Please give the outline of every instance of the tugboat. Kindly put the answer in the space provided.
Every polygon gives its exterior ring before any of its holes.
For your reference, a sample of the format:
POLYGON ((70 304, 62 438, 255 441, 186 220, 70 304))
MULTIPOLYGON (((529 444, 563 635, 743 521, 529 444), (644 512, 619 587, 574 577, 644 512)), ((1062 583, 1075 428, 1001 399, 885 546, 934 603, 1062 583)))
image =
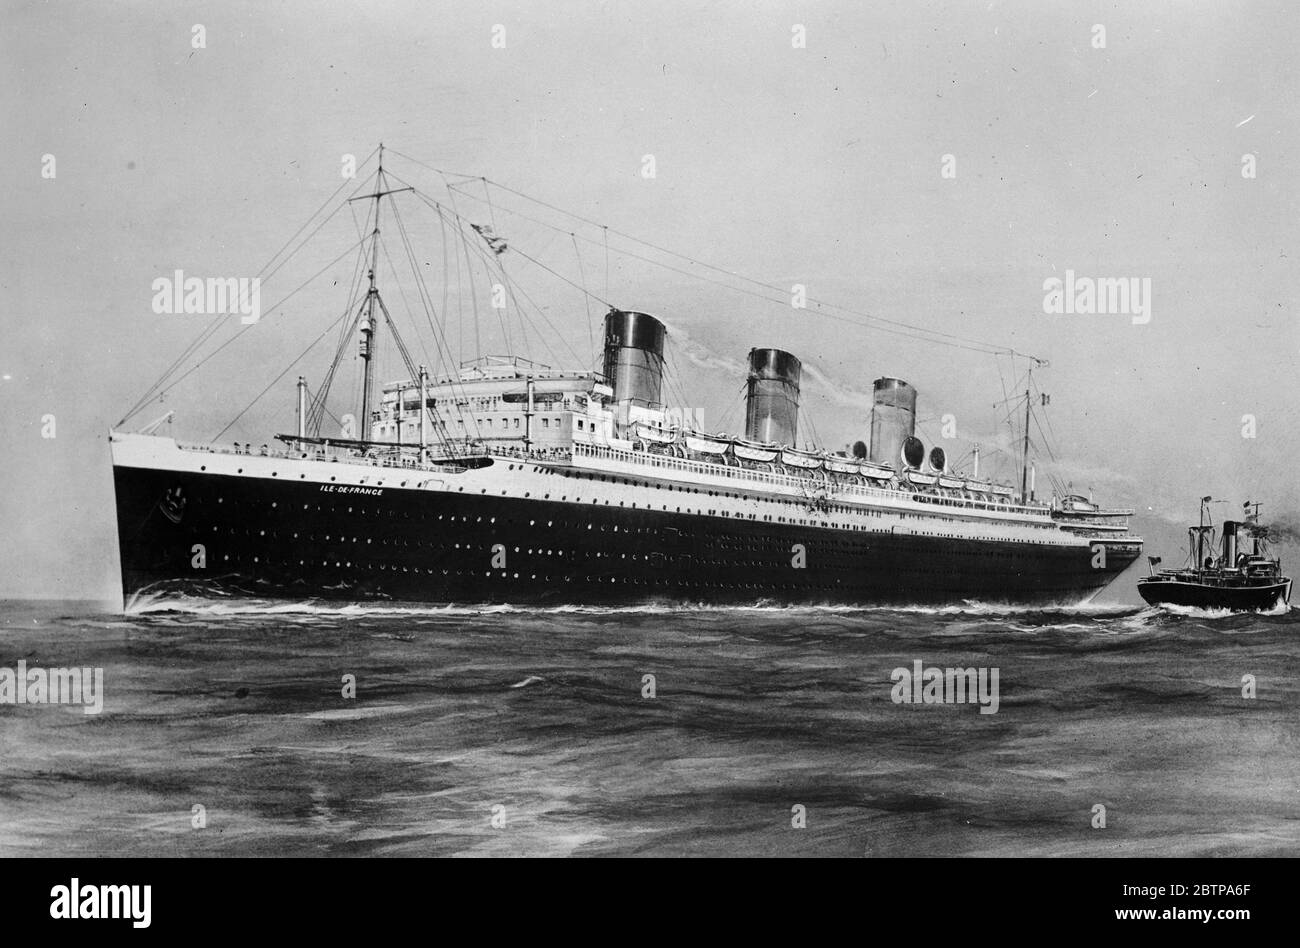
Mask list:
POLYGON ((1208 609, 1227 609, 1235 611, 1270 610, 1290 600, 1292 580, 1282 575, 1280 559, 1268 557, 1269 528, 1259 522, 1259 504, 1244 503, 1245 519, 1241 521, 1223 520, 1221 543, 1217 544, 1209 508, 1212 498, 1201 498, 1200 524, 1188 528, 1190 567, 1154 571, 1160 557, 1148 557, 1154 572, 1138 581, 1138 591, 1146 602, 1153 605, 1177 605, 1208 609), (1238 543, 1248 538, 1253 542, 1251 552, 1239 548, 1238 543))

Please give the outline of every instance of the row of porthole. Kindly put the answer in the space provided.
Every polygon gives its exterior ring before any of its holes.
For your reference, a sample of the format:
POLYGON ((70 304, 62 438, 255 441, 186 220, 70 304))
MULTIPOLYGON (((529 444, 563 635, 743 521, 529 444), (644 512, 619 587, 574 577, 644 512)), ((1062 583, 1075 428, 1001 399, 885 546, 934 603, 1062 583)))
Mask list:
MULTIPOLYGON (((740 545, 733 545, 726 542, 726 538, 706 538, 706 548, 712 546, 722 549, 750 550, 755 551, 760 549, 771 550, 775 545, 773 541, 766 542, 761 546, 751 543, 744 543, 742 538, 734 538, 742 541, 740 545)), ((805 543, 809 549, 820 550, 837 547, 841 549, 852 549, 854 545, 841 542, 812 540, 805 543)), ((954 551, 962 555, 977 555, 983 556, 990 555, 985 551, 954 551)), ((1014 556, 1012 553, 998 553, 993 554, 1002 557, 1014 556)), ((389 545, 389 538, 380 538, 382 545, 389 545)), ((308 539, 315 543, 316 538, 315 534, 309 534, 308 539)), ((332 539, 332 535, 326 533, 323 540, 328 541, 332 539)), ((292 534, 292 539, 300 539, 300 534, 296 532, 292 534)), ((266 530, 260 530, 258 536, 266 536, 266 530)), ((417 548, 424 545, 422 541, 416 540, 417 548)), ((235 528, 230 527, 228 533, 235 534, 235 528)), ((213 525, 213 531, 218 532, 220 527, 213 525)), ((271 536, 278 539, 278 534, 273 531, 271 536)), ((496 517, 489 518, 489 522, 495 523, 496 517)), ((547 526, 551 527, 554 521, 547 521, 547 526)), ((594 526, 589 523, 586 529, 591 530, 594 526)), ((359 538, 354 536, 352 542, 359 542, 359 538)), ((466 544, 466 549, 474 549, 472 545, 466 544)), ((367 538, 367 544, 372 543, 373 538, 367 538)), ((398 545, 398 541, 395 537, 392 545, 398 545)), ((614 524, 614 532, 618 532, 618 526, 614 524)), ((535 525, 536 521, 530 521, 529 526, 535 525)), ((410 546, 409 538, 404 545, 410 546)), ((455 548, 460 549, 460 544, 456 543, 455 548)), ((478 522, 482 522, 482 517, 478 517, 478 522)), ((346 537, 338 538, 346 542, 346 537)), ((602 524, 601 531, 606 530, 602 524)), ((519 552, 517 546, 514 551, 519 552)))
MULTIPOLYGON (((619 577, 609 577, 608 582, 613 583, 621 582, 637 585, 668 585, 671 580, 619 577)), ((355 568, 360 569, 398 572, 399 566, 395 564, 385 564, 357 563, 355 568)), ((445 576, 478 576, 478 571, 451 571, 442 568, 441 574, 445 576)), ((353 568, 353 563, 349 561, 335 561, 332 565, 336 568, 353 568)), ((499 578, 521 579, 521 574, 502 571, 499 578)), ((402 573, 421 573, 420 567, 411 568, 404 565, 399 568, 402 573)), ((582 579, 587 582, 604 582, 606 578, 586 576, 582 579)), ((566 582, 574 582, 574 577, 565 576, 559 578, 566 582)), ((427 567, 423 572, 432 576, 436 570, 427 567)), ((253 564, 260 564, 261 558, 255 555, 252 559, 253 564)), ((320 565, 328 568, 332 564, 327 560, 323 560, 320 565)), ((493 571, 484 571, 482 575, 489 578, 493 576, 493 571)), ((537 574, 529 574, 529 580, 538 580, 537 574)), ((299 560, 299 566, 307 566, 307 560, 299 560)), ((289 560, 280 560, 281 565, 290 565, 289 560)), ((242 557, 236 555, 235 562, 243 562, 242 557)), ((551 577, 544 574, 543 581, 549 582, 551 577)), ((231 557, 225 554, 222 561, 230 561, 231 557)))
MULTIPOLYGON (((412 539, 404 537, 391 538, 385 537, 380 537, 380 543, 385 546, 390 545, 396 546, 401 545, 409 547, 412 539)), ((311 542, 316 542, 318 537, 314 534, 307 534, 306 539, 311 542)), ((334 536, 330 534, 325 534, 322 539, 326 541, 335 540, 334 536)), ((422 539, 416 539, 415 544, 418 548, 426 545, 422 539)), ((279 539, 279 533, 273 530, 270 535, 272 539, 279 539)), ((295 540, 300 539, 302 534, 295 532, 290 537, 295 540)), ((267 530, 259 530, 257 536, 267 537, 267 530)), ((340 536, 336 538, 340 542, 348 542, 346 536, 340 536)), ((226 531, 232 535, 236 534, 236 528, 231 527, 226 531)), ((351 539, 351 543, 358 543, 360 538, 355 536, 351 539)), ((220 527, 214 524, 212 532, 219 532, 220 527)), ((445 544, 439 544, 436 548, 441 549, 446 549, 445 544)), ((243 535, 252 536, 251 531, 245 530, 243 535)), ((371 544, 374 538, 367 537, 366 543, 371 544)), ((431 549, 436 547, 430 542, 427 546, 431 549)), ((466 550, 471 547, 467 543, 466 550)), ((456 548, 461 547, 458 542, 456 548)))
MULTIPOLYGON (((357 486, 366 486, 367 478, 362 478, 357 486)), ((378 487, 384 484, 384 480, 378 480, 374 486, 378 487)), ((406 487, 409 482, 404 480, 400 482, 399 486, 406 487)), ((278 471, 271 471, 271 477, 278 477, 278 471)), ((337 476, 330 476, 330 482, 337 482, 337 476)), ((238 468, 236 474, 243 474, 244 468, 238 468)), ((201 465, 200 472, 206 472, 206 465, 201 465)), ((422 480, 417 486, 422 487, 428 482, 422 480)), ((306 480, 306 474, 300 474, 300 480, 306 480)))
MULTIPOLYGON (((398 564, 390 564, 356 563, 355 568, 360 569, 398 572, 399 568, 398 564)), ((352 561, 334 561, 332 565, 336 568, 354 568, 352 561)), ((423 570, 419 567, 410 567, 402 565, 399 571, 419 573, 423 570)), ((290 566, 292 561, 281 559, 278 563, 283 566, 290 566)), ((234 558, 235 563, 243 563, 243 557, 237 554, 234 558)), ((321 560, 320 565, 328 568, 332 564, 327 560, 321 560)), ((252 562, 256 564, 261 562, 261 556, 252 556, 252 562)), ((434 568, 426 568, 422 571, 430 575, 435 573, 434 568)), ((308 565, 308 560, 300 559, 297 565, 302 566, 308 565)), ((440 569, 441 575, 450 575, 450 571, 446 569, 440 569)), ((223 555, 222 561, 231 561, 231 555, 223 555)), ((269 557, 266 562, 273 563, 269 557)), ((460 575, 460 571, 456 571, 456 575, 460 575)), ((314 560, 311 565, 316 565, 314 560)))
MULTIPOLYGON (((697 588, 754 588, 801 589, 812 588, 831 589, 843 584, 838 580, 833 584, 768 584, 743 584, 689 581, 681 582, 683 586, 697 588)), ((609 583, 624 582, 638 585, 651 584, 667 584, 673 581, 622 577, 608 577, 609 583)), ((367 564, 358 563, 355 568, 362 569, 398 572, 398 564, 367 564)), ((332 565, 336 568, 353 568, 352 561, 335 561, 332 565)), ((401 565, 399 571, 420 573, 420 568, 401 565)), ((583 579, 588 582, 605 582, 604 578, 587 576, 583 579)), ((454 575, 477 575, 477 571, 465 571, 455 570, 454 575)), ((933 575, 940 571, 932 570, 914 571, 922 575, 933 575)), ((261 561, 260 556, 252 556, 252 562, 258 565, 261 561)), ((424 572, 432 576, 436 570, 427 567, 424 572)), ((327 560, 322 560, 320 565, 328 568, 331 563, 327 560)), ((484 571, 483 576, 491 578, 493 571, 484 571)), ((442 575, 452 575, 452 571, 441 569, 442 575)), ((224 563, 231 560, 230 555, 222 555, 224 563)), ((235 563, 243 562, 243 558, 236 554, 235 563)), ((511 575, 503 570, 500 575, 504 579, 511 575)), ((298 565, 307 566, 307 560, 301 559, 298 565)), ((281 565, 290 565, 288 560, 281 560, 281 565)), ((513 578, 520 578, 520 573, 512 573, 513 578)), ((561 577, 566 581, 572 581, 573 577, 561 577)), ((536 574, 531 574, 530 578, 536 580, 536 574)), ((696 561, 704 564, 710 561, 696 561)), ((545 580, 549 581, 550 577, 546 575, 545 580)))
MULTIPOLYGON (((964 537, 954 534, 920 532, 918 535, 956 539, 967 539, 971 540, 982 539, 987 539, 991 540, 996 538, 980 537, 964 537)), ((819 523, 823 528, 850 529, 858 530, 858 527, 851 525, 841 525, 828 523, 823 521, 819 523)), ((816 522, 808 520, 790 520, 787 525, 797 525, 801 526, 816 525, 816 522)), ((409 511, 403 511, 403 519, 411 519, 411 515, 409 511)), ((388 512, 390 519, 396 517, 396 511, 389 509, 388 512)), ((495 523, 497 518, 489 516, 488 523, 495 523)), ((308 504, 303 504, 301 509, 308 510, 312 506, 308 504)), ((217 497, 217 503, 220 504, 224 502, 224 497, 217 497)), ((613 524, 613 532, 618 532, 620 526, 613 524)), ((347 513, 354 513, 354 507, 347 507, 347 513)), ((476 518, 476 522, 482 522, 483 518, 480 516, 476 518)), ((315 508, 318 512, 322 509, 318 503, 315 508)), ((278 504, 273 501, 270 507, 275 508, 278 504)), ((467 517, 461 517, 465 522, 469 522, 467 517)), ((552 521, 547 521, 547 527, 551 526, 552 521)), ((1021 542, 1038 543, 1038 541, 1023 541, 1021 542)), ((783 518, 778 518, 783 523, 787 523, 783 518)), ((603 524, 600 531, 604 532, 605 528, 603 524)), ((438 519, 443 519, 443 515, 439 514, 438 519)), ((588 524, 587 529, 592 529, 592 525, 588 524)), ((535 524, 535 521, 530 521, 530 526, 535 524)), ((708 514, 712 515, 714 511, 710 510, 708 514)), ((377 516, 381 511, 375 510, 377 516)), ((681 512, 681 508, 677 508, 677 512, 681 512)), ((604 501, 607 506, 609 501, 604 501)), ((687 513, 692 513, 688 508, 687 513)), ((336 512, 338 508, 333 508, 336 512)))
MULTIPOLYGON (((834 524, 824 521, 819 524, 826 528, 861 530, 866 529, 857 525, 849 524, 834 524)), ((794 519, 786 520, 786 518, 778 517, 777 522, 790 525, 814 525, 814 521, 803 519, 794 519)), ((737 515, 741 519, 746 519, 755 520, 758 516, 752 513, 747 515, 743 514, 737 515)), ((952 538, 961 539, 960 535, 950 534, 927 534, 925 535, 942 536, 952 538)), ((703 509, 692 510, 687 507, 686 514, 704 514, 703 509)), ((732 513, 724 510, 719 514, 724 517, 731 517, 732 513)), ((396 517, 396 512, 390 509, 388 512, 390 518, 396 517)), ((717 511, 711 509, 706 513, 711 516, 716 515, 717 511)), ((590 503, 597 504, 602 503, 599 499, 593 498, 590 503)), ((907 514, 899 514, 901 518, 906 519, 912 516, 907 514)), ((404 519, 410 519, 410 512, 404 512, 404 519)), ((667 512, 667 505, 661 505, 662 512, 667 512)), ((682 507, 676 507, 675 512, 682 513, 682 507)), ((567 495, 561 498, 561 502, 567 502, 567 495)), ((625 502, 619 501, 619 507, 625 507, 625 502)), ((768 515, 764 519, 770 523, 772 518, 768 515)), ((607 506, 611 504, 607 498, 603 503, 607 506)), ((632 505, 632 509, 639 509, 634 501, 632 505)), ((644 509, 648 511, 652 509, 651 505, 647 505, 644 509)), ((347 513, 354 513, 353 508, 349 507, 347 513)), ((309 509, 310 505, 304 504, 302 509, 309 509)), ((218 497, 217 502, 222 503, 224 498, 218 497)), ((582 498, 576 497, 575 502, 580 503, 582 498)), ((524 497, 531 497, 529 492, 525 492, 524 497)), ((272 508, 278 506, 276 502, 271 503, 272 508)), ((486 494, 486 489, 482 489, 480 494, 486 494)), ((503 490, 501 496, 506 496, 507 492, 503 490)), ((318 511, 321 509, 319 504, 315 506, 318 511)), ((546 494, 544 499, 549 499, 550 495, 546 494)), ((457 490, 463 492, 463 486, 457 490)), ((402 482, 402 486, 405 486, 406 482, 402 482)), ((496 522, 494 517, 491 522, 496 522)), ((379 511, 375 510, 378 516, 379 511)), ((713 492, 708 492, 712 496, 713 492)))
MULTIPOLYGON (((471 551, 476 549, 491 552, 491 545, 485 544, 476 545, 467 543, 463 545, 459 542, 455 542, 451 549, 471 551)), ((564 550, 557 550, 537 548, 536 555, 548 555, 562 556, 566 555, 564 550)), ((584 551, 587 558, 607 556, 613 558, 612 554, 603 553, 599 551, 584 551)), ((445 544, 427 543, 428 549, 448 550, 445 544)), ((403 545, 409 547, 411 544, 409 538, 402 544, 395 538, 391 545, 403 545)), ((423 540, 415 540, 417 549, 427 546, 423 540)), ((382 547, 390 545, 389 538, 380 538, 382 547)), ((316 542, 316 536, 310 533, 306 539, 311 542, 316 542)), ((333 539, 332 535, 327 534, 322 538, 325 542, 333 539)), ((527 548, 526 555, 534 555, 534 548, 527 548)), ((279 539, 279 534, 273 531, 271 535, 271 539, 279 539)), ((300 533, 292 533, 292 539, 300 539, 300 533)), ((618 556, 622 559, 629 558, 625 551, 618 556)), ((636 552, 630 555, 634 561, 640 557, 636 552)), ((350 542, 358 543, 360 538, 354 536, 350 542)), ((347 542, 347 537, 337 537, 340 542, 347 542)), ((266 530, 260 530, 258 536, 266 536, 266 530)), ((521 547, 515 546, 513 552, 520 553, 521 547)), ((235 534, 235 528, 229 528, 228 533, 235 534)), ((371 544, 374 538, 367 538, 366 543, 371 544)), ((213 526, 213 532, 219 531, 219 527, 213 526)))
MULTIPOLYGON (((695 556, 683 557, 698 566, 746 566, 759 569, 772 566, 761 561, 749 563, 739 563, 734 560, 716 560, 695 556)), ((913 569, 899 568, 899 572, 928 576, 942 573, 942 570, 933 568, 923 569, 913 569)), ((822 566, 822 570, 839 571, 853 569, 847 565, 828 563, 822 566)), ((353 564, 349 561, 334 561, 334 567, 351 568, 353 564)), ((358 563, 358 568, 375 569, 373 565, 362 566, 358 563)), ((253 563, 260 563, 260 556, 254 555, 253 563)), ((378 568, 382 570, 390 569, 386 564, 381 564, 378 568)), ((330 565, 328 560, 322 560, 320 564, 327 567, 330 565)), ((235 562, 242 562, 242 557, 236 553, 235 562)), ((223 556, 223 561, 228 561, 232 558, 228 554, 223 556)), ((403 564, 400 569, 406 573, 409 568, 403 564)), ((306 565, 307 560, 300 560, 298 565, 306 565)), ((565 552, 561 550, 554 555, 563 556, 565 552)), ((621 554, 619 558, 626 559, 628 554, 621 554)), ((600 558, 603 554, 596 552, 595 557, 600 558)), ((633 554, 631 559, 636 560, 638 555, 633 554)), ((289 561, 282 560, 283 565, 288 565, 289 561)), ((397 565, 393 565, 391 569, 398 570, 397 565)), ((420 567, 413 567, 418 574, 420 567)), ((433 569, 425 569, 432 575, 433 569)), ((552 551, 546 550, 546 554, 551 555, 552 551)), ((592 558, 589 552, 586 558, 592 558)), ((543 552, 539 548, 538 555, 543 552)), ((448 571, 443 569, 444 575, 448 571)), ((531 549, 527 552, 532 553, 531 549)))
MULTIPOLYGON (((612 524, 612 532, 619 532, 630 533, 635 532, 639 534, 648 531, 657 535, 657 530, 646 528, 634 528, 622 527, 618 524, 612 524)), ((455 514, 450 515, 438 514, 436 519, 440 521, 446 516, 448 520, 454 521, 457 519, 455 514)), ((491 516, 486 519, 489 524, 495 524, 497 521, 497 517, 491 516)), ((462 515, 460 518, 462 522, 468 523, 469 519, 468 515, 462 515)), ((481 523, 485 520, 482 516, 477 516, 474 522, 481 523)), ((549 528, 553 526, 554 520, 548 520, 545 525, 549 528)), ((561 526, 576 526, 580 528, 580 524, 565 523, 561 526)), ((537 522, 535 519, 528 522, 528 526, 535 526, 537 522)), ((586 527, 589 531, 595 526, 589 522, 586 527)), ((354 513, 354 508, 350 507, 346 509, 348 513, 354 513)), ((606 526, 601 524, 600 531, 605 532, 606 526)), ((304 504, 303 507, 304 510, 310 509, 310 505, 304 504)), ((512 519, 507 519, 506 522, 512 524, 516 522, 512 519)), ((216 502, 222 503, 224 499, 219 497, 216 502)), ((318 504, 315 509, 320 512, 320 507, 318 504)), ((213 528, 215 532, 219 528, 215 526, 213 528)), ((409 514, 403 519, 410 519, 409 514)), ((295 532, 294 536, 295 538, 299 535, 295 532)), ((265 531, 262 531, 262 535, 265 535, 265 531)), ((273 508, 276 505, 272 503, 273 508)), ((231 531, 233 534, 233 527, 231 531)))

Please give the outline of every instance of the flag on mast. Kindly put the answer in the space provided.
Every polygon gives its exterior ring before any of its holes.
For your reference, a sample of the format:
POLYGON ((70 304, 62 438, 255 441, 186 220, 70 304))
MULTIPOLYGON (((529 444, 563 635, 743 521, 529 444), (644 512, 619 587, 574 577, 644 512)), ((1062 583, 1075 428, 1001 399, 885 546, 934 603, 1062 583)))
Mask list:
POLYGON ((506 241, 502 237, 496 236, 491 225, 479 225, 471 223, 471 228, 482 237, 494 254, 499 255, 505 252, 507 248, 506 241))

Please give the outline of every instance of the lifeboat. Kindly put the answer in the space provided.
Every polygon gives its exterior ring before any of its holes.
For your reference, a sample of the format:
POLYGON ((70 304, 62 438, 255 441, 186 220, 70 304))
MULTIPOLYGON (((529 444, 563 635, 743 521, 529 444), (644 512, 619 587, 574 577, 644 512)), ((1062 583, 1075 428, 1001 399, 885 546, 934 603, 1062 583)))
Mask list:
POLYGON ((918 486, 932 486, 936 484, 938 480, 937 475, 927 474, 914 470, 910 470, 905 473, 904 478, 908 483, 918 486))
POLYGON ((781 462, 787 465, 807 469, 817 469, 822 467, 823 459, 816 455, 794 450, 787 449, 781 451, 781 462))
POLYGON ((762 463, 775 461, 778 455, 778 451, 774 449, 764 449, 738 443, 732 445, 732 451, 735 457, 743 460, 762 463))
POLYGON ((635 429, 637 437, 645 441, 661 444, 668 444, 677 440, 677 432, 673 430, 668 430, 638 423, 635 429))
POLYGON ((885 481, 892 480, 895 476, 894 470, 890 467, 873 465, 866 463, 859 463, 859 473, 866 477, 879 481, 885 481))
POLYGON ((828 458, 824 461, 826 469, 832 472, 843 474, 857 474, 859 470, 859 466, 856 462, 846 459, 828 458))
POLYGON ((730 441, 687 435, 685 439, 686 448, 690 451, 699 453, 715 455, 724 455, 730 446, 730 441))

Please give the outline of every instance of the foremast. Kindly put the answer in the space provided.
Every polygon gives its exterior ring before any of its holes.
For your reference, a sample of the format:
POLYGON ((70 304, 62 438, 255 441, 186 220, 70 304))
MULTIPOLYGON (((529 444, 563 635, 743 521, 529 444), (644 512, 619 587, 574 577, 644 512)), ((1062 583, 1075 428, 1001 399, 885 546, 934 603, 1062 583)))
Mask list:
POLYGON ((354 197, 349 201, 374 200, 374 224, 370 237, 371 264, 368 274, 369 289, 358 312, 359 316, 364 313, 360 323, 361 339, 359 353, 363 363, 363 375, 360 411, 361 434, 363 439, 368 438, 368 431, 373 380, 372 359, 377 328, 376 306, 384 317, 391 322, 391 318, 380 294, 377 283, 378 255, 380 246, 382 197, 405 191, 414 191, 412 187, 389 188, 383 166, 384 147, 382 141, 378 148, 378 159, 374 193, 354 197))

